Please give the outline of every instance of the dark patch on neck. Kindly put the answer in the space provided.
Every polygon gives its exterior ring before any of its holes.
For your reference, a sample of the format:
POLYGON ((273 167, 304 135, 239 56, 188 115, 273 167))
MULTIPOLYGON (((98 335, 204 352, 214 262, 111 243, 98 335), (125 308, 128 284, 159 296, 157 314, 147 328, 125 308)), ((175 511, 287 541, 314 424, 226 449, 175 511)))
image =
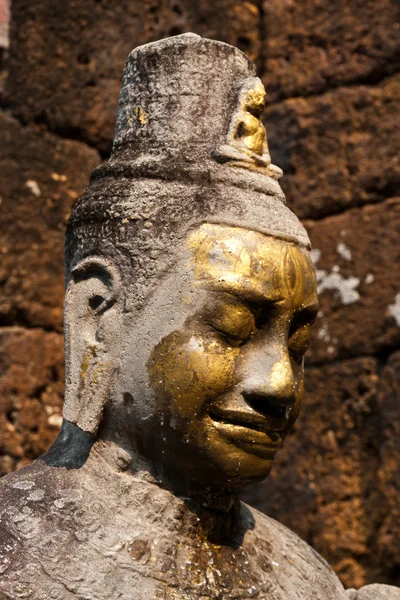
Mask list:
POLYGON ((230 547, 235 550, 242 546, 244 537, 246 533, 249 529, 254 529, 255 523, 250 511, 236 499, 228 511, 222 511, 199 504, 195 499, 186 498, 182 498, 186 506, 192 514, 196 515, 198 522, 198 526, 202 532, 202 538, 208 542, 214 545, 230 547))
POLYGON ((76 425, 64 419, 62 425, 61 429, 57 438, 46 454, 41 457, 42 461, 49 466, 56 467, 64 467, 70 469, 79 469, 85 464, 96 438, 94 435, 84 431, 76 425))

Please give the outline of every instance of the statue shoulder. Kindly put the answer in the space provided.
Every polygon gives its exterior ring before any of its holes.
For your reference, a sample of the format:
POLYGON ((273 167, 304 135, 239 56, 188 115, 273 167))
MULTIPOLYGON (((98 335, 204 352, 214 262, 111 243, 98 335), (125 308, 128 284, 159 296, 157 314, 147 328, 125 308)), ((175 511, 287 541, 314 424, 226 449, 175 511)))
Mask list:
POLYGON ((352 589, 347 591, 348 600, 400 600, 400 588, 381 584, 371 584, 363 587, 357 591, 352 589))
POLYGON ((272 558, 271 564, 282 588, 287 589, 296 588, 300 594, 292 597, 311 597, 316 600, 348 600, 344 587, 337 576, 326 561, 309 545, 289 529, 272 518, 248 506, 243 505, 243 511, 249 513, 253 521, 251 536, 256 544, 266 545, 266 550, 272 558))
POLYGON ((37 459, 31 464, 1 478, 0 479, 0 515, 12 511, 12 506, 21 510, 28 504, 31 510, 25 509, 26 512, 34 512, 33 508, 47 502, 61 489, 69 484, 68 480, 70 478, 66 469, 58 469, 50 467, 41 459, 37 459))
POLYGON ((265 514, 251 507, 245 505, 245 508, 250 511, 254 518, 255 530, 258 534, 262 534, 273 540, 277 540, 283 556, 286 554, 293 558, 306 558, 313 565, 317 565, 319 569, 324 569, 336 576, 326 560, 320 556, 318 552, 303 540, 295 533, 279 522, 265 514))
POLYGON ((12 512, 12 507, 20 507, 21 501, 24 505, 32 495, 33 491, 37 491, 38 487, 43 485, 47 488, 46 480, 48 479, 48 467, 40 460, 36 460, 31 464, 0 478, 0 514, 4 520, 4 514, 12 512))
MULTIPOLYGON (((57 502, 61 502, 63 491, 68 483, 68 476, 65 469, 53 469, 39 459, 33 463, 0 479, 0 598, 12 600, 27 596, 29 591, 41 592, 54 587, 54 579, 42 565, 51 565, 52 560, 55 564, 65 547, 63 536, 67 539, 65 530, 57 512, 57 502)), ((63 599, 71 597, 64 594, 63 599)))

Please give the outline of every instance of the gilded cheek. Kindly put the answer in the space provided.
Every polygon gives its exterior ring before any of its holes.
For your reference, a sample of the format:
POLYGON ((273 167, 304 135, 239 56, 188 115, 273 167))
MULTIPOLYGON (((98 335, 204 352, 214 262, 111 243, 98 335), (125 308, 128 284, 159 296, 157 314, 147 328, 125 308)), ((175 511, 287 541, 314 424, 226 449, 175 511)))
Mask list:
POLYGON ((190 417, 196 409, 201 407, 206 400, 217 396, 229 390, 235 382, 235 361, 239 351, 236 347, 228 349, 216 340, 208 340, 199 335, 183 336, 172 334, 160 343, 155 349, 152 355, 150 374, 150 379, 159 399, 167 394, 169 403, 183 416, 190 417))

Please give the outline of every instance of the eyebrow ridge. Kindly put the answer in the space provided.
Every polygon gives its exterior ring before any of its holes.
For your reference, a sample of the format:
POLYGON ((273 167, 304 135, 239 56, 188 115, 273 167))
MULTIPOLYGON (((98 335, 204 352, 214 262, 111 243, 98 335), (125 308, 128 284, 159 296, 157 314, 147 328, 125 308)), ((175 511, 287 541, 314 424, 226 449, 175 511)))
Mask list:
POLYGON ((250 309, 254 308, 256 304, 271 305, 278 305, 285 301, 285 297, 280 297, 272 299, 255 290, 236 290, 234 287, 224 283, 221 287, 216 284, 208 286, 205 288, 218 293, 231 295, 248 305, 250 309))

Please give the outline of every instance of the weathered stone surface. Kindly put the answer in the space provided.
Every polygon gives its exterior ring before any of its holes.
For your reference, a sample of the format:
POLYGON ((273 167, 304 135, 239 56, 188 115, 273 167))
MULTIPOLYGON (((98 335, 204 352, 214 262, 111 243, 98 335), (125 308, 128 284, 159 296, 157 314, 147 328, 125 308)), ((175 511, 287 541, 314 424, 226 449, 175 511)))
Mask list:
POLYGON ((400 589, 390 586, 383 585, 377 584, 373 584, 364 587, 357 592, 352 590, 347 592, 349 596, 349 600, 400 600, 400 589))
POLYGON ((400 352, 392 355, 385 365, 373 358, 360 358, 317 367, 308 367, 306 382, 307 392, 302 414, 291 436, 287 439, 268 480, 249 492, 247 498, 257 506, 295 531, 321 553, 335 569, 347 587, 357 587, 379 580, 399 586, 398 567, 400 563, 399 538, 399 503, 400 485, 397 467, 400 461, 399 438, 400 407, 398 400, 398 382, 394 386, 393 378, 399 381, 400 365, 400 352))
POLYGON ((316 218, 370 202, 376 202, 397 194, 400 180, 400 108, 398 100, 400 93, 400 75, 395 75, 375 87, 360 86, 336 90, 317 97, 291 99, 270 107, 266 119, 271 155, 275 163, 283 169, 282 187, 287 195, 288 203, 301 218, 316 218))
POLYGON ((4 568, 0 580, 0 596, 8 600, 16 600, 35 591, 33 598, 52 598, 56 600, 70 600, 87 597, 103 600, 119 597, 123 600, 204 600, 212 598, 231 600, 242 598, 289 600, 345 600, 347 595, 334 573, 309 546, 280 524, 255 510, 241 504, 236 511, 219 512, 197 504, 193 499, 177 497, 151 482, 131 465, 128 453, 117 446, 97 441, 86 464, 80 469, 59 469, 41 460, 1 481, 0 496, 1 539, 5 554, 4 568), (233 543, 228 539, 239 523, 241 528, 233 543))
POLYGON ((314 249, 313 253, 319 284, 320 313, 314 330, 309 355, 309 362, 320 362, 360 355, 386 353, 388 349, 398 347, 400 339, 400 275, 398 267, 400 260, 400 247, 398 242, 400 231, 400 198, 395 198, 376 205, 370 205, 321 220, 306 223, 314 249))
POLYGON ((379 560, 385 567, 393 573, 394 581, 400 588, 400 553, 399 549, 400 529, 400 445, 400 352, 396 352, 388 360, 382 371, 381 379, 382 383, 379 396, 380 410, 382 417, 380 436, 380 456, 381 464, 378 473, 378 480, 387 508, 377 536, 377 543, 380 549, 379 560))
POLYGON ((16 327, 0 328, 0 476, 26 465, 39 455, 46 451, 58 432, 61 422, 64 379, 63 348, 63 339, 61 334, 45 332, 39 329, 28 330, 16 327))
POLYGON ((38 327, 62 329, 63 281, 63 244, 66 221, 73 203, 86 186, 91 170, 101 161, 97 152, 77 142, 64 140, 31 127, 23 127, 6 113, 0 113, 0 128, 2 132, 2 142, 0 150, 0 166, 1 194, 0 217, 4 231, 1 238, 0 289, 0 323, 7 325, 21 324, 38 327))
MULTIPOLYGON (((180 3, 154 2, 111 3, 106 0, 62 3, 21 0, 14 2, 14 24, 12 30, 12 71, 8 86, 8 104, 25 121, 36 119, 66 137, 87 140, 107 153, 113 134, 118 90, 124 59, 134 45, 188 29, 239 45, 267 69, 264 78, 270 102, 301 95, 271 108, 267 124, 273 161, 287 171, 282 181, 290 204, 302 217, 326 216, 355 205, 378 201, 395 195, 399 179, 398 78, 383 79, 398 69, 398 1, 387 0, 338 3, 310 0, 299 2, 264 1, 264 31, 260 31, 255 2, 180 3), (331 88, 354 83, 358 86, 325 93, 331 88), (319 98, 306 96, 323 92, 319 98)), ((340 536, 333 564, 347 585, 357 586, 377 578, 400 586, 398 546, 398 404, 399 358, 393 355, 384 368, 384 381, 374 359, 333 363, 328 367, 307 370, 307 386, 315 399, 312 408, 330 431, 332 414, 326 403, 327 372, 336 396, 342 385, 343 364, 353 366, 344 378, 346 390, 352 378, 355 382, 349 397, 356 403, 356 385, 372 388, 371 377, 380 377, 372 391, 361 391, 361 398, 373 396, 380 385, 385 413, 370 413, 368 427, 376 420, 377 438, 369 443, 372 434, 367 432, 364 465, 374 463, 385 510, 376 502, 370 525, 358 525, 367 495, 361 485, 358 457, 335 462, 328 485, 311 489, 322 463, 326 480, 332 459, 326 448, 326 435, 318 439, 319 428, 305 415, 313 439, 311 459, 305 432, 298 444, 281 457, 283 468, 260 494, 259 505, 313 542, 326 523, 333 523, 333 536, 318 537, 318 551, 331 558, 335 535, 340 536), (326 502, 330 486, 341 502, 326 502), (361 545, 363 556, 351 554, 361 545), (346 509, 346 488, 351 492, 346 509), (379 531, 373 524, 382 521, 379 531)), ((342 240, 357 257, 357 265, 337 254, 337 238, 349 215, 364 215, 364 211, 354 211, 309 225, 315 247, 322 251, 318 266, 329 274, 337 264, 345 277, 366 275, 356 288, 362 297, 356 303, 344 306, 334 290, 321 292, 322 312, 314 335, 312 360, 321 361, 363 353, 378 352, 383 360, 396 340, 397 299, 395 249, 398 245, 394 222, 384 214, 387 202, 375 207, 382 212, 382 228, 376 211, 364 242, 364 227, 352 217, 352 241, 342 240), (341 342, 338 351, 332 343, 332 322, 341 342), (356 332, 357 350, 352 350, 351 340, 356 332), (331 340, 324 339, 326 323, 331 340), (373 233, 374 222, 380 235, 373 233)), ((0 152, 11 151, 0 180, 15 191, 5 213, 10 232, 22 210, 26 221, 33 223, 40 250, 35 251, 25 229, 17 226, 27 246, 19 239, 6 270, 3 254, 0 263, 4 278, 25 263, 31 266, 31 276, 7 283, 7 301, 1 305, 1 322, 60 327, 62 304, 62 235, 64 227, 64 209, 58 215, 60 229, 56 244, 44 244, 40 228, 48 227, 41 215, 48 208, 23 186, 27 179, 49 186, 49 196, 68 183, 49 179, 49 172, 65 173, 57 164, 49 170, 52 158, 50 138, 63 148, 64 140, 15 125, 0 152), (36 167, 23 178, 26 138, 29 133, 29 159, 36 167), (35 272, 39 283, 32 285, 35 272)), ((41 443, 30 429, 29 416, 19 422, 19 432, 9 446, 22 446, 22 457, 8 450, 2 459, 2 474, 40 454, 57 432, 41 415, 41 443)), ((71 188, 78 194, 86 184, 92 167, 85 157, 90 152, 79 145, 81 159, 75 160, 75 151, 68 154, 71 188)), ((42 365, 42 334, 30 339, 29 352, 24 354, 19 373, 38 373, 42 365)), ((14 374, 8 375, 0 406, 1 415, 6 413, 13 397, 14 374)), ((350 443, 351 432, 356 432, 354 444, 360 444, 358 429, 347 429, 345 415, 332 425, 350 443)), ((6 355, 2 356, 2 373, 12 366, 6 355)), ((12 248, 14 234, 7 234, 7 248, 12 248)), ((296 434, 288 442, 295 445, 296 434)))
POLYGON ((328 0, 305 0, 301 2, 274 0, 264 0, 263 4, 265 33, 265 80, 273 100, 280 98, 294 96, 305 96, 323 91, 330 87, 359 82, 374 82, 398 69, 400 60, 400 7, 397 0, 355 0, 332 2, 328 0))
POLYGON ((38 120, 45 122, 52 130, 87 141, 106 152, 110 150, 114 132, 116 110, 123 66, 129 52, 136 46, 165 37, 189 31, 208 37, 219 39, 241 47, 254 59, 260 54, 259 9, 256 2, 242 2, 238 0, 219 0, 211 5, 207 3, 186 3, 176 0, 136 2, 125 1, 116 3, 100 0, 81 1, 73 0, 67 3, 55 3, 51 0, 31 3, 31 0, 22 0, 13 6, 13 29, 11 42, 10 75, 8 82, 8 98, 14 114, 25 121, 38 120))

